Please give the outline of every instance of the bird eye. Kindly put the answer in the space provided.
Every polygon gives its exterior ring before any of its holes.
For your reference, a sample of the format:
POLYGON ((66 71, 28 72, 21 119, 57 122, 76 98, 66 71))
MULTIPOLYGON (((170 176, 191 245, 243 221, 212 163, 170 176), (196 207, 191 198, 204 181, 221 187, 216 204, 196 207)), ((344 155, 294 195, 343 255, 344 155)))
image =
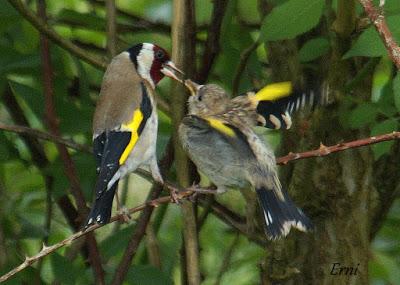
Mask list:
POLYGON ((198 101, 202 101, 202 95, 199 95, 198 97, 198 101))
POLYGON ((164 53, 162 50, 158 50, 155 55, 156 58, 159 59, 163 59, 165 54, 164 53))

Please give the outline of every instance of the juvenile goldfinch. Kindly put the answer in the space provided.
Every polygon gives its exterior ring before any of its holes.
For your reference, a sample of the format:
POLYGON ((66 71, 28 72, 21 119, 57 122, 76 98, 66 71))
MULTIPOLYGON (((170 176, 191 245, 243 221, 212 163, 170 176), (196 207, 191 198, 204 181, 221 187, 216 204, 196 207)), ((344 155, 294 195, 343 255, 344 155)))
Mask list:
POLYGON ((183 119, 179 129, 179 134, 182 145, 198 168, 202 172, 217 186, 217 193, 225 192, 228 188, 255 189, 264 214, 265 227, 268 238, 275 239, 286 236, 292 227, 305 231, 312 228, 312 224, 300 209, 296 207, 286 192, 282 188, 278 177, 274 153, 253 131, 252 126, 248 124, 248 119, 240 109, 232 109, 229 98, 222 88, 214 84, 204 85, 198 85, 187 79, 185 83, 192 93, 188 100, 189 114, 183 119))
POLYGON ((163 183, 158 166, 156 156, 156 145, 158 122, 154 91, 156 85, 165 75, 179 80, 175 72, 180 72, 171 61, 167 52, 159 46, 149 43, 143 43, 134 46, 114 57, 104 75, 99 98, 96 108, 93 121, 93 148, 96 160, 98 176, 95 187, 95 199, 86 222, 86 227, 95 223, 103 224, 109 222, 111 214, 113 199, 116 192, 119 180, 139 167, 148 166, 155 181, 163 183))

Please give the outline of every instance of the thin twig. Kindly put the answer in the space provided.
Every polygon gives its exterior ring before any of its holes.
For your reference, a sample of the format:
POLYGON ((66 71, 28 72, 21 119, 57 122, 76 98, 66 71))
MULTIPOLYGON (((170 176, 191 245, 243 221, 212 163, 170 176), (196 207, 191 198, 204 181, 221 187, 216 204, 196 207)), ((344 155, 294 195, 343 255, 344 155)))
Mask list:
POLYGON ((75 45, 70 41, 61 36, 57 33, 45 23, 42 19, 38 17, 20 0, 8 0, 9 3, 27 20, 41 33, 46 35, 50 39, 61 47, 75 55, 79 58, 100 69, 105 69, 107 65, 106 61, 89 54, 84 50, 80 48, 75 45))
POLYGON ((232 96, 236 96, 238 93, 241 79, 243 71, 244 71, 247 64, 248 60, 253 52, 255 50, 256 50, 259 45, 259 41, 254 41, 249 47, 242 51, 240 55, 240 60, 233 79, 232 88, 232 96))
MULTIPOLYGON (((42 64, 42 68, 45 103, 45 122, 53 135, 60 137, 59 122, 55 106, 53 82, 53 69, 51 59, 49 39, 44 34, 40 34, 40 51, 42 64)), ((59 153, 64 167, 64 172, 69 180, 71 187, 71 192, 75 199, 81 219, 84 219, 88 213, 82 189, 81 189, 76 169, 71 157, 68 152, 67 148, 62 144, 56 144, 59 153)), ((93 234, 87 236, 89 252, 89 257, 93 268, 93 272, 96 283, 105 284, 103 267, 102 269, 100 256, 96 241, 93 234)), ((38 15, 45 24, 47 19, 46 14, 46 7, 45 0, 38 0, 38 15)))
POLYGON ((113 58, 117 53, 117 39, 116 32, 117 34, 116 17, 117 17, 116 12, 116 7, 115 0, 107 0, 105 1, 106 7, 106 17, 107 25, 106 23, 107 29, 107 50, 110 58, 113 58))
POLYGON ((293 153, 291 151, 288 155, 281 157, 277 159, 277 164, 286 164, 290 161, 308 158, 313 157, 320 157, 329 155, 336 152, 343 151, 349 149, 375 144, 381 142, 392 140, 400 139, 400 132, 394 132, 386 134, 371 137, 357 140, 348 142, 341 143, 331 146, 326 146, 321 143, 319 148, 317 149, 300 153, 293 153))
MULTIPOLYGON (((30 134, 29 133, 18 133, 26 145, 32 157, 33 164, 42 171, 45 181, 52 179, 46 170, 49 164, 49 162, 42 146, 35 135, 30 134)), ((28 127, 29 125, 28 120, 19 104, 14 96, 12 91, 9 85, 7 85, 2 97, 4 105, 6 106, 14 122, 20 125, 28 127)), ((65 194, 55 201, 60 208, 68 223, 70 225, 74 232, 78 230, 80 226, 78 220, 78 213, 70 198, 65 194)), ((88 257, 88 245, 87 242, 82 250, 82 255, 86 261, 88 257)), ((10 131, 15 131, 14 129, 10 129, 10 131)))
MULTIPOLYGON (((391 133, 385 134, 337 144, 332 146, 326 146, 321 143, 320 147, 317 149, 299 153, 295 153, 291 152, 285 156, 277 158, 277 164, 284 165, 291 161, 308 158, 325 156, 337 152, 343 151, 349 149, 370 145, 386 141, 400 139, 400 132, 393 132, 391 133)), ((83 145, 51 135, 51 134, 27 127, 21 126, 11 126, 0 123, 0 129, 17 133, 25 134, 42 139, 63 144, 70 148, 81 151, 91 153, 91 150, 87 146, 83 145)), ((147 179, 151 179, 151 175, 147 171, 139 170, 138 173, 147 179)))
MULTIPOLYGON (((96 224, 91 226, 84 231, 80 231, 74 234, 60 242, 54 245, 50 246, 43 245, 42 250, 37 254, 31 257, 26 257, 25 261, 17 267, 0 277, 0 283, 5 281, 9 279, 17 273, 38 261, 40 259, 46 256, 60 248, 66 245, 70 245, 74 241, 85 235, 90 233, 105 225, 96 224)), ((136 207, 129 209, 127 213, 132 214, 141 211, 148 207, 155 208, 162 204, 169 203, 171 202, 171 196, 165 196, 159 198, 148 201, 145 203, 136 207)), ((183 190, 177 194, 177 199, 182 200, 188 197, 194 193, 189 190, 183 190)), ((112 217, 109 224, 113 223, 122 219, 122 214, 118 214, 112 217)))
POLYGON ((163 268, 162 267, 161 260, 160 245, 154 230, 152 222, 151 222, 147 225, 146 232, 146 240, 145 242, 149 260, 149 264, 159 269, 163 268))
MULTIPOLYGON (((149 31, 155 32, 160 32, 170 34, 171 30, 170 25, 166 24, 162 22, 157 22, 146 19, 138 16, 126 11, 119 8, 117 8, 117 13, 135 22, 136 23, 130 24, 130 28, 126 27, 120 31, 120 29, 118 26, 118 32, 124 31, 129 29, 129 31, 133 32, 137 32, 137 29, 146 29, 149 31)), ((103 7, 104 5, 104 0, 90 0, 91 3, 97 6, 99 6, 103 7)))
MULTIPOLYGON (((116 270, 111 284, 122 284, 130 267, 133 258, 136 254, 138 248, 144 236, 153 211, 154 207, 148 204, 143 210, 138 220, 137 224, 133 233, 128 243, 127 247, 121 260, 116 270)), ((164 178, 172 165, 174 156, 174 150, 171 138, 170 140, 163 157, 160 161, 160 173, 164 178)), ((157 184, 154 184, 148 196, 148 200, 154 200, 158 198, 161 194, 163 187, 157 184)))
POLYGON ((65 139, 56 135, 46 132, 28 127, 19 125, 7 125, 0 122, 0 129, 16 133, 22 134, 26 134, 32 137, 56 143, 62 144, 69 148, 73 149, 87 153, 93 153, 89 146, 77 143, 71 140, 65 139))
MULTIPOLYGON (((319 149, 302 153, 292 153, 286 156, 277 159, 277 164, 285 164, 289 161, 313 157, 325 156, 330 154, 348 149, 369 145, 385 141, 400 139, 400 131, 391 133, 354 141, 343 143, 328 147, 322 145, 319 149)), ((0 282, 4 282, 20 271, 31 265, 41 258, 68 244, 86 234, 99 228, 105 225, 95 225, 90 227, 84 232, 81 231, 74 234, 61 242, 49 247, 45 247, 45 249, 24 261, 22 264, 0 278, 0 282)), ((213 213, 242 233, 246 233, 245 223, 244 218, 238 216, 222 205, 214 201, 212 205, 212 209, 213 213)), ((166 196, 160 198, 154 199, 134 208, 128 210, 129 213, 135 213, 143 210, 148 206, 153 208, 163 204, 171 202, 171 196, 166 196)), ((185 189, 178 193, 178 200, 183 200, 194 194, 189 190, 185 189)), ((263 246, 266 246, 266 241, 261 241, 251 237, 249 239, 263 246)), ((123 216, 119 214, 111 218, 110 224, 120 219, 123 216)), ((147 178, 151 177, 150 173, 144 171, 140 171, 140 174, 147 178)), ((167 182, 166 187, 170 189, 176 189, 172 184, 167 182)))
POLYGON ((232 256, 235 249, 239 240, 239 234, 236 234, 233 241, 223 259, 222 264, 217 276, 216 280, 214 284, 217 285, 219 285, 221 282, 223 275, 228 269, 230 265, 232 256))
MULTIPOLYGON (((172 59, 185 73, 191 79, 196 72, 196 33, 195 10, 195 0, 173 0, 173 17, 171 34, 172 38, 172 59)), ((198 235, 196 220, 196 213, 195 209, 196 205, 185 200, 181 206, 181 212, 183 223, 183 242, 181 246, 184 254, 184 262, 181 262, 181 270, 183 280, 187 280, 188 284, 195 285, 200 284, 200 279, 198 235)), ((186 112, 187 93, 184 87, 176 83, 172 85, 172 94, 178 95, 171 98, 172 122, 174 131, 173 135, 175 154, 176 177, 179 184, 186 187, 192 184, 193 180, 193 166, 189 160, 179 141, 177 132, 180 123, 186 112)))
MULTIPOLYGON (((359 0, 365 11, 368 17, 371 21, 375 28, 379 34, 388 52, 390 57, 398 69, 400 69, 400 48, 393 37, 391 32, 388 27, 383 14, 383 9, 379 9, 375 7, 372 0, 359 0)), ((380 8, 383 8, 384 0, 379 3, 381 4, 380 8)))
POLYGON ((203 62, 199 72, 196 78, 197 82, 201 83, 201 84, 205 82, 212 67, 216 57, 218 55, 220 48, 220 37, 222 24, 228 2, 228 0, 215 0, 210 25, 208 29, 208 33, 207 40, 205 44, 203 56, 203 62))

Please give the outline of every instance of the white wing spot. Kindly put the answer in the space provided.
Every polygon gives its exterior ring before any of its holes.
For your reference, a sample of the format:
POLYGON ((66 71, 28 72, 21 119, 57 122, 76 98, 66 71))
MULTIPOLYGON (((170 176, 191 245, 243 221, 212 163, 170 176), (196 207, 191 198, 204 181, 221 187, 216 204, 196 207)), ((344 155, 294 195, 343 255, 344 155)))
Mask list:
POLYGON ((275 127, 275 129, 280 129, 281 127, 281 123, 279 119, 275 116, 271 114, 269 117, 269 119, 273 124, 275 127))

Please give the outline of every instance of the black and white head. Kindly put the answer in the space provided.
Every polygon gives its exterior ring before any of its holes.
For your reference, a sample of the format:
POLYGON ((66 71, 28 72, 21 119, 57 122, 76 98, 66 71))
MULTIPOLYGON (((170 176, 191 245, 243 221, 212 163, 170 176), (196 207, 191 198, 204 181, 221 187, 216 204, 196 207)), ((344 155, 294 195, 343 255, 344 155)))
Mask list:
POLYGON ((148 43, 140 43, 128 49, 127 51, 131 60, 134 64, 137 71, 140 76, 145 79, 154 87, 164 76, 164 75, 173 78, 174 80, 181 81, 178 77, 178 74, 183 74, 175 65, 170 59, 169 54, 162 48, 154 44, 148 43))
POLYGON ((192 96, 190 96, 188 100, 189 114, 204 116, 217 115, 225 112, 229 105, 229 99, 228 95, 223 88, 216 84, 212 84, 200 85, 190 80, 185 80, 185 85, 190 91, 192 96))

